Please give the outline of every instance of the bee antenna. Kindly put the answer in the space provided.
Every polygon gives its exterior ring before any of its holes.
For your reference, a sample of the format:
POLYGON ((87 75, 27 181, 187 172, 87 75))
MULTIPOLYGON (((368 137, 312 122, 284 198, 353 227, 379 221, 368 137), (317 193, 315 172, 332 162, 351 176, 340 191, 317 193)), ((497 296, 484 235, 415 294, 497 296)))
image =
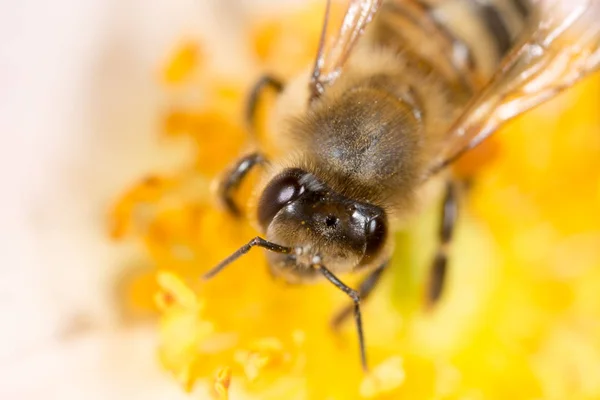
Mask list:
POLYGON ((202 276, 202 280, 209 280, 223 270, 227 266, 243 255, 247 253, 254 247, 261 247, 270 251, 285 254, 290 254, 293 250, 292 248, 278 245, 257 236, 241 247, 232 254, 202 276))

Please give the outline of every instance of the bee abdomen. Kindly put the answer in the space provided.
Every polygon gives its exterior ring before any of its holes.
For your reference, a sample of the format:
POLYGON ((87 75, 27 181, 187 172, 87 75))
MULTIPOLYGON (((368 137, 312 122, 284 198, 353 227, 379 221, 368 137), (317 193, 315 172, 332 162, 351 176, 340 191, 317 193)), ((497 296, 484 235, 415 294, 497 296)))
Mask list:
POLYGON ((496 70, 503 57, 511 48, 525 30, 527 26, 527 22, 531 15, 529 2, 525 0, 454 0, 450 1, 429 1, 433 18, 441 24, 445 26, 449 33, 468 47, 471 53, 474 65, 478 73, 487 78, 496 70))
POLYGON ((393 44, 397 42, 398 48, 408 52, 408 58, 418 59, 419 64, 434 71, 442 76, 448 81, 465 89, 475 90, 483 85, 492 75, 505 55, 519 39, 526 29, 530 20, 534 15, 530 0, 390 0, 385 3, 380 16, 378 39, 385 44, 393 44))

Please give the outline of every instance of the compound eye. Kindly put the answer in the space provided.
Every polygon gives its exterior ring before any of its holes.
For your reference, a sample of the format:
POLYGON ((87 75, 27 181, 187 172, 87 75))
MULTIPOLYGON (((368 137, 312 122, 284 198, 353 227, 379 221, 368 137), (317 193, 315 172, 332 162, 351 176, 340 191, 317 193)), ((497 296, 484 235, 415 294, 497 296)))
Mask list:
POLYGON ((366 228, 366 247, 362 262, 364 264, 368 264, 380 251, 385 243, 387 232, 386 219, 382 214, 368 221, 366 228))
POLYGON ((295 169, 285 171, 271 180, 266 187, 261 196, 258 205, 258 221, 265 230, 279 211, 284 207, 301 196, 304 193, 305 189, 300 180, 305 173, 300 170, 295 169))

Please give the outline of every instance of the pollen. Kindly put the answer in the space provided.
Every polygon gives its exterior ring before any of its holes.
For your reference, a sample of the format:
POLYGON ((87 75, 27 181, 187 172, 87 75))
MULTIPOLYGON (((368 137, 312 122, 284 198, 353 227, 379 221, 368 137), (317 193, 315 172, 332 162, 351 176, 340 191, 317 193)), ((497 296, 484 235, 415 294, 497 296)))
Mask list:
POLYGON ((202 56, 200 48, 196 41, 187 39, 181 42, 174 52, 169 62, 167 62, 163 70, 162 75, 165 82, 169 84, 181 84, 190 79, 194 72, 198 70, 201 66, 202 60, 202 56))
POLYGON ((230 367, 223 367, 218 369, 215 377, 213 387, 215 400, 229 400, 229 388, 231 383, 232 375, 232 371, 230 367))
POLYGON ((110 214, 110 234, 112 238, 117 239, 123 238, 126 234, 130 233, 132 228, 143 224, 151 219, 149 206, 163 196, 165 192, 169 189, 171 183, 167 178, 155 175, 148 175, 127 191, 115 205, 110 214))
POLYGON ((182 385, 187 392, 191 391, 196 380, 195 369, 200 359, 196 349, 200 347, 201 343, 209 337, 213 331, 213 324, 202 318, 203 304, 189 288, 175 275, 165 272, 160 272, 157 277, 160 289, 155 298, 156 304, 162 314, 160 328, 160 334, 165 340, 159 351, 161 362, 172 372, 174 376, 182 385))
POLYGON ((399 357, 391 357, 375 367, 375 369, 367 374, 360 385, 360 393, 363 398, 375 398, 378 396, 390 393, 401 386, 405 379, 405 375, 402 363, 402 359, 399 357))
MULTIPOLYGON (((405 229, 395 236, 395 254, 380 286, 361 304, 369 372, 361 369, 356 330, 351 317, 338 331, 328 325, 337 310, 349 306, 348 298, 326 282, 307 285, 291 285, 272 279, 263 250, 253 249, 207 282, 200 282, 200 276, 259 234, 246 219, 236 219, 220 208, 211 191, 211 183, 246 150, 249 134, 244 116, 245 97, 257 75, 241 81, 210 69, 204 58, 205 51, 197 41, 185 39, 175 44, 157 82, 169 95, 170 102, 157 117, 164 143, 178 142, 190 150, 177 168, 144 173, 118 196, 108 213, 107 236, 137 244, 146 268, 135 278, 123 302, 149 307, 156 317, 158 363, 187 393, 201 387, 217 399, 227 399, 233 391, 238 399, 500 399, 600 399, 600 324, 600 245, 600 76, 596 76, 511 123, 456 165, 456 173, 465 181, 456 237, 448 247, 448 284, 439 305, 426 311, 423 300, 430 265, 437 249, 440 195, 433 188, 413 218, 405 220, 405 229)), ((248 28, 245 46, 254 53, 244 70, 272 72, 285 80, 310 66, 317 49, 323 13, 323 2, 316 2, 294 12, 257 21, 248 28)), ((259 142, 268 147, 273 128, 267 121, 276 94, 271 93, 258 112, 259 142)), ((248 218, 255 210, 248 203, 259 176, 242 185, 236 198, 248 218)), ((359 277, 344 276, 342 281, 357 289, 359 277)))

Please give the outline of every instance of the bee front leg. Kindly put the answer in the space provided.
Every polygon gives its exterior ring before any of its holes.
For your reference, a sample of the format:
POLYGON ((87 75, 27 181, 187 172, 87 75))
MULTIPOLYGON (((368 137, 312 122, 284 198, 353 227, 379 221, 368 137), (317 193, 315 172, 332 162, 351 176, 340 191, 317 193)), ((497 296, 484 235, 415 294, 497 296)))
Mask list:
POLYGON ((439 237, 440 241, 438 249, 431 268, 426 295, 427 306, 432 307, 440 300, 447 275, 448 253, 450 244, 452 240, 454 229, 458 214, 457 188, 455 182, 449 181, 447 184, 442 206, 442 216, 439 231, 439 237))
POLYGON ((217 190, 217 194, 222 205, 235 217, 241 217, 242 213, 240 208, 236 203, 234 199, 235 192, 248 174, 253 168, 266 162, 265 158, 259 152, 254 152, 240 158, 224 176, 219 183, 217 190))
MULTIPOLYGON (((377 284, 380 282, 382 274, 389 262, 389 260, 387 260, 367 275, 359 285, 358 292, 363 301, 367 299, 377 284)), ((331 321, 331 325, 334 330, 338 330, 343 323, 352 314, 354 309, 353 305, 348 305, 335 314, 331 321)))

